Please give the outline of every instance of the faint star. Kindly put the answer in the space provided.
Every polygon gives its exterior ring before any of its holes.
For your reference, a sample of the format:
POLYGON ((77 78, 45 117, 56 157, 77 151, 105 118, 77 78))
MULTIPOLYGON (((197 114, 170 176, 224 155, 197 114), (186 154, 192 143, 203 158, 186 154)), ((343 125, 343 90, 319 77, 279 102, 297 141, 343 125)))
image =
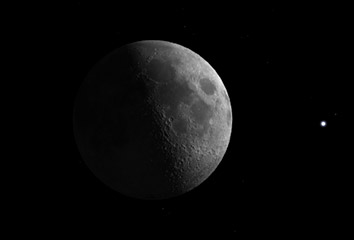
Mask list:
POLYGON ((326 121, 321 121, 321 126, 324 127, 326 126, 326 121))

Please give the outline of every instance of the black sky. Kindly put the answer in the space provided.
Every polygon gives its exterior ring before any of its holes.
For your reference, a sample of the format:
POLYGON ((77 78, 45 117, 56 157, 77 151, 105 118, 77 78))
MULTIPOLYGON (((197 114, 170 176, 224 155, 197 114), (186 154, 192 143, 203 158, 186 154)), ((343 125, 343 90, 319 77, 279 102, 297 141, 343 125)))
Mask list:
POLYGON ((349 16, 344 6, 300 6, 261 4, 204 5, 192 6, 186 5, 178 6, 174 3, 154 4, 107 4, 100 2, 71 1, 71 3, 48 7, 45 13, 51 19, 44 31, 48 33, 46 40, 51 43, 51 54, 58 75, 54 76, 56 84, 50 87, 59 97, 54 104, 61 113, 56 119, 62 122, 57 125, 59 150, 55 166, 50 168, 48 175, 52 175, 46 205, 45 217, 55 222, 53 229, 64 232, 87 233, 110 233, 117 237, 123 232, 168 236, 190 232, 207 236, 211 234, 242 236, 288 236, 312 234, 338 233, 343 226, 342 214, 346 209, 349 176, 347 150, 349 146, 348 135, 351 91, 349 70, 349 16), (164 40, 177 43, 193 50, 210 63, 224 82, 229 94, 233 111, 233 125, 231 141, 225 157, 211 177, 190 193, 172 200, 160 201, 143 201, 127 198, 107 188, 95 178, 81 162, 72 131, 72 111, 74 98, 82 81, 96 62, 113 50, 130 42, 150 39, 164 40), (327 121, 326 127, 321 127, 321 121, 327 121))

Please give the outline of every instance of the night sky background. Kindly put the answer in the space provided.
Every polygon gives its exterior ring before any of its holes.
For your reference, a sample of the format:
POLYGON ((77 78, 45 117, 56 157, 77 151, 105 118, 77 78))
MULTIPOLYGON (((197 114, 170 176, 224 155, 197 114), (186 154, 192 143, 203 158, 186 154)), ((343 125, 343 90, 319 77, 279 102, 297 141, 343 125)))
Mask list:
POLYGON ((187 237, 192 233, 200 236, 227 235, 243 238, 280 236, 286 238, 293 236, 337 236, 350 224, 345 220, 348 210, 349 197, 352 187, 348 183, 351 176, 349 150, 349 111, 353 110, 349 104, 353 89, 349 85, 353 78, 348 74, 349 64, 349 33, 353 31, 349 26, 349 17, 345 6, 286 6, 266 4, 208 4, 193 6, 170 2, 159 4, 106 4, 99 1, 92 3, 73 1, 69 4, 47 7, 45 13, 52 20, 43 30, 48 33, 45 41, 51 42, 51 53, 57 74, 52 74, 49 78, 57 78, 50 87, 57 100, 52 104, 59 113, 55 116, 56 152, 53 166, 48 164, 47 175, 52 176, 42 183, 46 197, 41 200, 45 207, 43 221, 53 234, 103 235, 108 234, 117 239, 123 233, 148 237, 161 236, 168 238, 179 235, 187 237), (135 41, 151 39, 174 42, 186 47, 202 56, 217 72, 223 81, 230 96, 233 113, 233 126, 231 140, 224 158, 214 173, 202 184, 191 192, 173 199, 160 201, 145 201, 128 198, 112 190, 95 178, 82 161, 76 145, 72 129, 72 112, 74 99, 81 83, 97 61, 118 47, 135 41), (320 121, 326 121, 327 125, 323 128, 320 121))

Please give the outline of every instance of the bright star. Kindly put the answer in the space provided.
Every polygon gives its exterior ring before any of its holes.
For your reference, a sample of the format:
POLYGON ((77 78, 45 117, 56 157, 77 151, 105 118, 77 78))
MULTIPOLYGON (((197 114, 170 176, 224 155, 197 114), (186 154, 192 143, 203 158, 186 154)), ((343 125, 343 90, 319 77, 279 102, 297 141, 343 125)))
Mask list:
POLYGON ((326 121, 321 121, 321 126, 324 127, 326 126, 326 121))

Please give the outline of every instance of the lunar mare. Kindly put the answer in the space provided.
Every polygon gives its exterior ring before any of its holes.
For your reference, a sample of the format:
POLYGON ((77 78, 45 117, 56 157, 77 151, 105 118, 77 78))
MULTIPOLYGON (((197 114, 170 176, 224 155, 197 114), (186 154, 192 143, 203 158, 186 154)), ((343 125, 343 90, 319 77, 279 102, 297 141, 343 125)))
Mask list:
POLYGON ((199 55, 184 47, 173 43, 161 41, 140 41, 119 48, 101 60, 90 72, 79 90, 74 107, 74 132, 79 151, 90 170, 104 183, 113 189, 128 196, 145 199, 165 199, 183 194, 198 186, 211 175, 222 159, 229 143, 232 125, 232 114, 230 101, 225 87, 214 69, 199 55))
POLYGON ((212 95, 215 92, 216 88, 214 84, 207 78, 203 78, 199 80, 200 87, 203 91, 204 93, 208 95, 212 95))

